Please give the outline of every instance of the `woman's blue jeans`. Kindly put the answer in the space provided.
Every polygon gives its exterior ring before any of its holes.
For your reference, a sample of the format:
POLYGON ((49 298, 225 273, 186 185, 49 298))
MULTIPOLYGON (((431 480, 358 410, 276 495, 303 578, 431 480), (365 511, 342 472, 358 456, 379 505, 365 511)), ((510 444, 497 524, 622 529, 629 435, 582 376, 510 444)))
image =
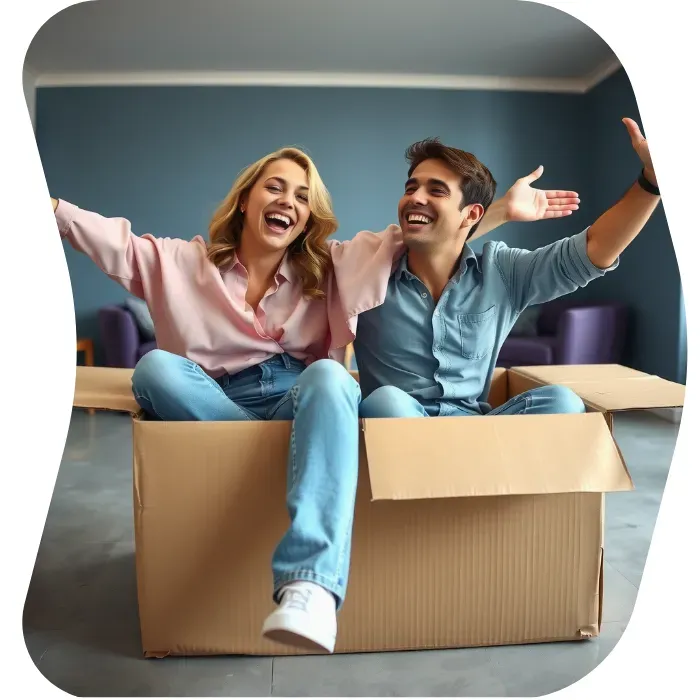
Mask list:
POLYGON ((342 365, 332 360, 319 360, 308 366, 286 354, 278 355, 243 371, 214 380, 192 361, 161 350, 154 350, 145 355, 136 365, 132 382, 134 396, 144 411, 155 418, 170 421, 293 420, 287 474, 287 505, 291 521, 290 526, 273 554, 274 599, 278 602, 281 587, 290 580, 314 581, 334 594, 340 607, 344 601, 349 571, 350 547, 358 474, 358 408, 361 398, 360 387, 342 365))

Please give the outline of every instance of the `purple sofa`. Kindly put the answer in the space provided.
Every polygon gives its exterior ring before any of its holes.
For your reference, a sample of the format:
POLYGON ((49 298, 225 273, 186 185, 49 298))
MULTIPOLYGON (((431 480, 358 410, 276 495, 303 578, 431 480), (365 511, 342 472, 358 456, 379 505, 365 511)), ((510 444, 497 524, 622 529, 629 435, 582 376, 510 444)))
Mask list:
POLYGON ((106 367, 133 368, 141 357, 148 352, 156 348, 156 341, 143 338, 140 332, 133 314, 123 305, 113 305, 100 308, 98 312, 98 322, 106 367))
POLYGON ((569 300, 556 300, 541 306, 541 312, 537 320, 537 334, 533 336, 519 336, 510 334, 500 350, 497 366, 505 367, 537 365, 602 364, 620 364, 627 328, 627 308, 617 303, 582 303, 569 300))

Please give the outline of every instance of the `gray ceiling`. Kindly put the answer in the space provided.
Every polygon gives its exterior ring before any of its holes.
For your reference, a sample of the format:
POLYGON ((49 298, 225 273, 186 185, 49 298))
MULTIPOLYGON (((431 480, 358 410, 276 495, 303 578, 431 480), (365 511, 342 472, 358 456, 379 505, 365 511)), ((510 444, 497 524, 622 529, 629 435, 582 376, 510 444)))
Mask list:
POLYGON ((34 38, 27 54, 26 66, 37 76, 67 73, 115 73, 152 71, 304 71, 495 76, 518 78, 582 78, 590 75, 615 58, 608 45, 582 22, 554 8, 520 0, 95 0, 68 7, 45 23, 34 38))

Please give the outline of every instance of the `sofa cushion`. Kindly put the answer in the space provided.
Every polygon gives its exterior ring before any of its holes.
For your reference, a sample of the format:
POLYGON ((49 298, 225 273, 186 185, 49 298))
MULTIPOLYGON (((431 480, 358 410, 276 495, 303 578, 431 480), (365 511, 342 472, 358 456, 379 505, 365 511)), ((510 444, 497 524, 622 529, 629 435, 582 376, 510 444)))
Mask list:
POLYGON ((524 337, 511 337, 507 338, 500 351, 498 358, 498 363, 507 362, 509 366, 526 365, 543 365, 554 364, 556 337, 544 336, 534 338, 524 337))
POLYGON ((153 341, 155 338, 155 333, 154 324, 146 302, 135 297, 128 297, 125 301, 125 307, 131 312, 135 319, 138 327, 143 339, 147 341, 153 341))
POLYGON ((533 337, 537 336, 538 330, 538 323, 541 313, 541 306, 532 306, 527 308, 520 314, 513 327, 510 334, 515 337, 533 337))

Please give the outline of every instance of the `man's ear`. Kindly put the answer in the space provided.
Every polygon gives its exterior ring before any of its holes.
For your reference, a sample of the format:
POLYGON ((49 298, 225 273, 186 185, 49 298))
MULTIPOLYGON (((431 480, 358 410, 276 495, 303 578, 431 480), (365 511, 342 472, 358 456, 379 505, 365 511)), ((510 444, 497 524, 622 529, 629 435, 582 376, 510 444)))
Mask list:
POLYGON ((470 229, 478 223, 483 216, 485 211, 483 205, 476 203, 465 206, 462 212, 463 218, 460 227, 462 229, 470 229))

